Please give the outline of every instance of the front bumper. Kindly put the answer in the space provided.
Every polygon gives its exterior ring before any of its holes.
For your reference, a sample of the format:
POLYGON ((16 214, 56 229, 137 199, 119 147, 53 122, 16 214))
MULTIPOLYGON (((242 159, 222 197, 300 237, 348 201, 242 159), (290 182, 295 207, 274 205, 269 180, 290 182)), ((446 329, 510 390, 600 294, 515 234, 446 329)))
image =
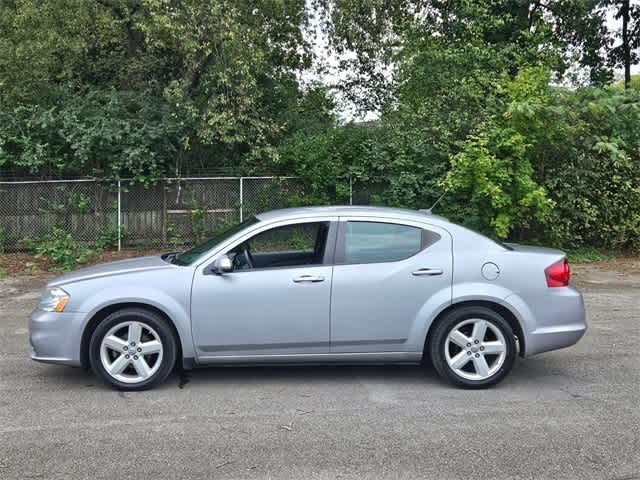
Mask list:
POLYGON ((70 312, 49 312, 37 309, 31 315, 29 329, 29 339, 31 347, 31 358, 35 361, 76 366, 80 366, 80 334, 76 333, 77 326, 81 321, 81 314, 70 312))

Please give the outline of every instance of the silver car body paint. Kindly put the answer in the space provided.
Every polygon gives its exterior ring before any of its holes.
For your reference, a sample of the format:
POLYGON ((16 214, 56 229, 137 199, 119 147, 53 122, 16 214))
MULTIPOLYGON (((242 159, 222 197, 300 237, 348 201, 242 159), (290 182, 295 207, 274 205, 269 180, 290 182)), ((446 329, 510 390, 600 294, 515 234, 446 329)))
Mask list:
POLYGON ((124 304, 143 304, 160 311, 174 324, 186 366, 204 364, 331 362, 420 362, 429 328, 440 313, 460 302, 485 301, 502 306, 514 315, 522 332, 523 354, 527 356, 576 344, 586 330, 585 313, 581 293, 573 287, 547 288, 544 269, 565 257, 561 250, 513 245, 509 248, 440 217, 417 211, 376 207, 307 207, 272 211, 258 215, 258 221, 212 248, 190 266, 176 266, 155 255, 83 268, 50 281, 46 288, 61 287, 71 296, 62 314, 35 309, 29 326, 33 360, 78 366, 82 364, 81 346, 87 326, 98 312, 124 304), (438 235, 437 241, 415 255, 404 260, 369 264, 300 266, 231 272, 222 276, 204 274, 215 259, 257 233, 285 224, 326 220, 336 226, 351 219, 416 226, 438 235), (294 279, 308 274, 323 281, 296 283, 294 279), (495 265, 488 278, 485 264, 495 265), (423 274, 426 269, 440 274, 423 274))

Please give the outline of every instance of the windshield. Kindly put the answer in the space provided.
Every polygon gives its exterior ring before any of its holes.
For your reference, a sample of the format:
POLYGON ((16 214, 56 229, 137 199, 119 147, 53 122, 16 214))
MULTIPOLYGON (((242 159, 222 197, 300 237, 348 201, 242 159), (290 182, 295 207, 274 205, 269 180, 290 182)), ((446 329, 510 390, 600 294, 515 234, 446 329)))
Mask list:
POLYGON ((243 222, 230 227, 227 229, 215 235, 206 241, 190 249, 175 256, 171 261, 172 264, 183 266, 189 265, 193 263, 203 254, 208 251, 216 245, 222 242, 252 224, 258 223, 258 221, 255 217, 251 217, 243 222))

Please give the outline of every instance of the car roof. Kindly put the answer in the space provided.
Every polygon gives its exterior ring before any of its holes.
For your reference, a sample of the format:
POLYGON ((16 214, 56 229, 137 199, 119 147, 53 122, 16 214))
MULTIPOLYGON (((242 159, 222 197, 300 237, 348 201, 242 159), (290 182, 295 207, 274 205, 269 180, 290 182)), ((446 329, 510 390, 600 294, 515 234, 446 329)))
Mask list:
POLYGON ((264 212, 257 215, 257 218, 262 221, 282 220, 312 216, 362 216, 383 217, 421 221, 425 221, 427 219, 436 223, 448 223, 448 219, 435 215, 423 210, 413 210, 398 208, 370 206, 310 206, 308 207, 302 207, 281 209, 264 212))

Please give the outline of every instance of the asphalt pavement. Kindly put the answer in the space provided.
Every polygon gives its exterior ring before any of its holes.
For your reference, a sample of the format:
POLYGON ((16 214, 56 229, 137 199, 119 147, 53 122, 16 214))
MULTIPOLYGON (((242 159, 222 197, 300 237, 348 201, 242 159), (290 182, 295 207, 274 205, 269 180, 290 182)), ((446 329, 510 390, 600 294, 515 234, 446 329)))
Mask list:
POLYGON ((584 283, 590 329, 577 346, 518 361, 510 376, 497 388, 481 391, 462 391, 440 381, 433 371, 411 366, 220 368, 196 370, 186 375, 174 375, 156 390, 125 394, 109 389, 83 370, 35 363, 28 358, 28 315, 36 303, 44 279, 21 277, 0 280, 0 479, 36 478, 51 479, 83 478, 128 480, 193 478, 354 479, 412 478, 455 479, 640 479, 640 283, 610 273, 611 281, 584 283))

